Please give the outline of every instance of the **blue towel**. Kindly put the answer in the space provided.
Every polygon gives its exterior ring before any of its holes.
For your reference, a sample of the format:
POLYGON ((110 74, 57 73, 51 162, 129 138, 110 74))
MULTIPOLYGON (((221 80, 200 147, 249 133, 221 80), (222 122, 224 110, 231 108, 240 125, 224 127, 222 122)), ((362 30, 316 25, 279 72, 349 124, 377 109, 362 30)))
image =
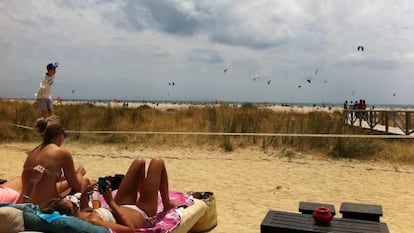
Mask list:
POLYGON ((8 206, 16 208, 22 210, 25 224, 25 230, 28 231, 46 232, 53 233, 84 233, 88 232, 99 233, 111 233, 107 228, 91 224, 78 218, 64 215, 58 215, 54 213, 48 215, 41 213, 39 207, 35 205, 29 203, 21 204, 8 204, 0 203, 0 208, 4 206, 8 206))
POLYGON ((54 220, 67 217, 67 215, 61 215, 58 211, 54 211, 54 212, 50 214, 44 213, 41 212, 39 206, 31 204, 31 203, 16 204, 8 203, 0 203, 0 207, 8 206, 16 208, 24 211, 33 213, 42 219, 49 223, 52 223, 54 220))
POLYGON ((38 210, 34 213, 42 219, 49 223, 52 223, 54 220, 62 218, 66 218, 68 216, 66 215, 61 215, 59 212, 55 211, 52 213, 51 214, 43 213, 38 210))

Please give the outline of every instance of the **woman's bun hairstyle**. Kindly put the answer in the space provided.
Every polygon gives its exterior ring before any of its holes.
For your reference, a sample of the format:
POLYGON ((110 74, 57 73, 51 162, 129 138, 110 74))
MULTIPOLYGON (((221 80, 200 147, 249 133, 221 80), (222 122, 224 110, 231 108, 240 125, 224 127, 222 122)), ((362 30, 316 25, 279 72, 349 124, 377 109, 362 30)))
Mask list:
POLYGON ((41 117, 36 120, 35 127, 36 132, 40 133, 38 134, 43 134, 47 126, 47 122, 45 118, 41 117))

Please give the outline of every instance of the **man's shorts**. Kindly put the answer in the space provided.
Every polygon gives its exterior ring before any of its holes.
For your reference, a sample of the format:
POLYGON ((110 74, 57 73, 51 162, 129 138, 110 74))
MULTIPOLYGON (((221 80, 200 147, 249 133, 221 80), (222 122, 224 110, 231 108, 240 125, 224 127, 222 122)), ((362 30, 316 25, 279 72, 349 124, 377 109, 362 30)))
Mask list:
POLYGON ((51 99, 45 98, 47 99, 38 99, 36 100, 38 107, 39 110, 45 110, 52 111, 53 109, 53 104, 51 99))

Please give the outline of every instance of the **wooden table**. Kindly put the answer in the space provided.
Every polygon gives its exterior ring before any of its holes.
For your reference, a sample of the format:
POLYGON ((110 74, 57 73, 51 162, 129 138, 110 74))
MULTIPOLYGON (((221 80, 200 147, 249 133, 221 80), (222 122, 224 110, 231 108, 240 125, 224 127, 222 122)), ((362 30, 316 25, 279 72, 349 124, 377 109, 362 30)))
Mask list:
POLYGON ((269 210, 261 224, 261 233, 274 233, 278 232, 283 233, 297 233, 318 232, 323 233, 327 232, 334 233, 340 233, 344 232, 349 233, 389 233, 388 227, 385 223, 363 220, 339 218, 333 218, 330 225, 322 226, 315 224, 313 217, 311 215, 281 211, 269 210))

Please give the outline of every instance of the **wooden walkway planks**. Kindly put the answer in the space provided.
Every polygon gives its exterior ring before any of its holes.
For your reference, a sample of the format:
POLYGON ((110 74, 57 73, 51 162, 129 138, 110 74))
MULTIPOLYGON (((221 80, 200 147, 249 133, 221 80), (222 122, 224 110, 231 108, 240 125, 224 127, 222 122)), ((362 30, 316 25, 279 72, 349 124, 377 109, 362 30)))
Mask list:
POLYGON ((413 126, 414 118, 414 111, 394 110, 343 110, 344 118, 344 122, 349 125, 367 129, 374 131, 382 132, 388 134, 401 135, 405 135, 410 137, 414 137, 414 130, 413 126))

